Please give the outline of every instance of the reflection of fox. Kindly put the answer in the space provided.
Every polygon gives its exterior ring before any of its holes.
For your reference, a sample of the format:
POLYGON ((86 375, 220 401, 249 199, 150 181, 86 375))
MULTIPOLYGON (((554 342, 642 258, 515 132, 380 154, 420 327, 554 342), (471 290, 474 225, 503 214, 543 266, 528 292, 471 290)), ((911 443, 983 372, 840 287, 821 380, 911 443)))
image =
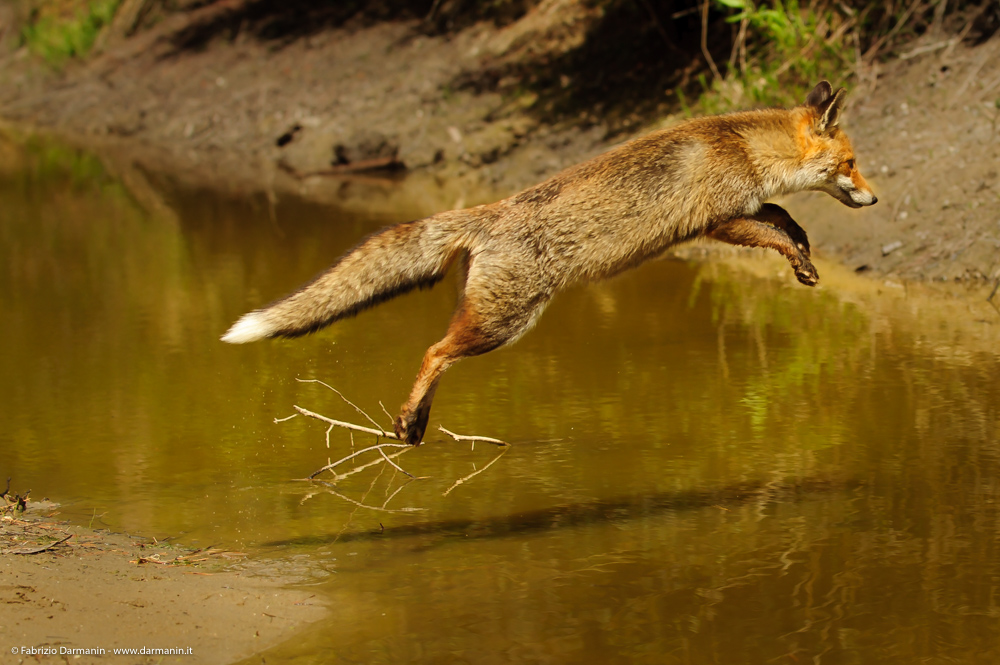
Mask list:
POLYGON ((787 258, 801 283, 813 286, 817 281, 805 232, 777 205, 764 203, 770 197, 805 190, 825 191, 852 208, 875 204, 876 198, 856 167, 850 141, 837 125, 845 92, 823 81, 810 92, 804 105, 789 110, 768 109, 701 118, 632 141, 502 201, 401 224, 373 234, 310 284, 269 306, 245 315, 223 336, 223 342, 242 343, 275 336, 292 337, 308 333, 412 289, 433 285, 457 259, 464 278, 464 289, 444 339, 428 348, 409 398, 393 425, 400 438, 414 445, 422 441, 436 387, 443 371, 461 358, 485 353, 517 339, 534 323, 555 292, 576 281, 606 278, 658 255, 676 243, 704 235, 733 244, 773 248, 787 258))

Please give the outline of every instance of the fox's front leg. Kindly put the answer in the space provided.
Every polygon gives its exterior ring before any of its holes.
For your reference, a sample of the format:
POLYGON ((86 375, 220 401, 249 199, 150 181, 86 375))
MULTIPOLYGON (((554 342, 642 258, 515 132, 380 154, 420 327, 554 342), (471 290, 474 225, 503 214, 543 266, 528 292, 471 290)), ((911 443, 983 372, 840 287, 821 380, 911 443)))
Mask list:
POLYGON ((800 282, 806 285, 813 286, 818 282, 819 276, 810 259, 810 247, 806 233, 791 217, 784 209, 777 205, 768 203, 763 205, 758 213, 741 217, 734 217, 711 228, 705 235, 734 245, 770 248, 776 250, 788 260, 800 282))

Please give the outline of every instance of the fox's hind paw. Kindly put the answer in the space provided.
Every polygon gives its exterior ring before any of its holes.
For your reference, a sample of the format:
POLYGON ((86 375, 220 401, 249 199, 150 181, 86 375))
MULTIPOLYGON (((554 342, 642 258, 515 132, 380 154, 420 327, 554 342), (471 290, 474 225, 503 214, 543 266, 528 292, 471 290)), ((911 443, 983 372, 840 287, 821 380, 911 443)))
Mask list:
POLYGON ((416 446, 421 444, 424 433, 426 429, 429 416, 429 407, 423 409, 419 409, 415 413, 404 407, 402 413, 395 420, 393 424, 395 433, 400 440, 410 445, 416 446))
POLYGON ((802 265, 795 267, 795 274, 799 282, 808 286, 815 286, 819 280, 819 276, 817 270, 810 261, 806 260, 802 265))

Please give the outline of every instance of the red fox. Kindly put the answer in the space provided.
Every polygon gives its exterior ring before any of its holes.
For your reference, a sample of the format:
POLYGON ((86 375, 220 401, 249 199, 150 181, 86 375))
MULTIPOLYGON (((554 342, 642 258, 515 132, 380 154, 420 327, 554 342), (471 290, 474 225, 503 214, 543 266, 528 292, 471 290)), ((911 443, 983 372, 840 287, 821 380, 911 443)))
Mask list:
POLYGON ((845 93, 823 80, 810 92, 803 105, 790 109, 766 109, 700 118, 639 138, 562 172, 544 182, 496 203, 436 214, 424 219, 398 224, 371 235, 320 276, 291 295, 240 318, 221 339, 228 343, 244 343, 270 337, 294 337, 309 333, 403 293, 435 284, 457 260, 464 285, 445 337, 427 350, 409 398, 393 425, 399 438, 415 446, 422 441, 440 375, 459 359, 485 353, 516 340, 532 326, 555 293, 575 281, 607 278, 659 255, 672 245, 704 235, 732 244, 773 248, 787 258, 800 282, 813 286, 818 280, 805 231, 782 208, 765 202, 770 198, 803 190, 824 191, 851 208, 872 205, 878 200, 858 170, 849 139, 838 126, 845 93))

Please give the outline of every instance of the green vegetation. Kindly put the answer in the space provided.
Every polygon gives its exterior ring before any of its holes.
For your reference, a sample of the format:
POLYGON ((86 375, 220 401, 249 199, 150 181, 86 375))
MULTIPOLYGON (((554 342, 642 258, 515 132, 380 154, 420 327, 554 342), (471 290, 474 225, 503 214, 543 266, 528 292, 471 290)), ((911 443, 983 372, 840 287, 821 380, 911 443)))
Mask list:
POLYGON ((111 23, 120 0, 87 0, 80 2, 63 2, 45 3, 32 10, 30 19, 21 30, 23 40, 30 50, 55 67, 62 67, 68 59, 85 57, 89 53, 102 29, 111 23))
POLYGON ((843 80, 850 76, 858 64, 851 40, 858 36, 850 30, 856 21, 839 7, 835 11, 823 3, 812 3, 803 8, 797 0, 776 0, 770 4, 755 5, 753 0, 715 0, 718 5, 737 12, 727 17, 726 22, 739 25, 724 79, 716 79, 715 90, 723 93, 718 103, 725 103, 727 90, 723 83, 738 83, 743 97, 752 103, 763 105, 774 104, 785 105, 798 103, 817 80, 828 78, 843 80))
POLYGON ((820 79, 856 87, 875 81, 878 61, 918 48, 912 41, 923 37, 919 49, 932 51, 960 42, 982 42, 1000 29, 1000 4, 995 0, 734 0, 566 0, 545 4, 540 0, 300 0, 293 2, 237 0, 226 4, 224 13, 199 12, 221 0, 7 0, 13 7, 22 44, 57 68, 85 56, 101 41, 125 37, 156 24, 169 14, 189 13, 189 24, 172 36, 179 49, 201 49, 213 38, 231 39, 237 33, 282 45, 353 21, 362 26, 384 21, 406 21, 428 36, 452 34, 475 24, 489 23, 513 36, 502 52, 485 54, 445 90, 498 90, 511 99, 532 95, 531 112, 545 122, 573 121, 588 125, 601 122, 613 136, 680 110, 688 114, 722 112, 736 108, 795 104, 820 79), (103 35, 114 19, 116 36, 103 35))
MULTIPOLYGON (((752 105, 785 105, 798 103, 818 79, 826 78, 834 83, 859 82, 872 76, 873 62, 898 52, 906 42, 922 35, 941 33, 941 40, 976 37, 975 26, 997 10, 984 0, 939 0, 900 2, 876 2, 866 0, 714 0, 714 10, 723 14, 731 32, 730 52, 726 60, 715 63, 719 47, 703 48, 708 71, 699 77, 702 90, 700 110, 716 112, 752 105)), ((705 28, 707 35, 721 36, 717 23, 713 31, 709 15, 705 28)))
MULTIPOLYGON (((798 104, 819 79, 827 79, 836 85, 864 87, 874 83, 879 62, 913 51, 932 52, 962 43, 981 43, 1000 30, 1000 4, 993 0, 699 0, 558 0, 559 12, 537 0, 524 0, 516 6, 524 14, 510 13, 513 23, 506 28, 519 37, 513 44, 529 44, 531 48, 511 47, 462 80, 475 90, 498 89, 512 98, 527 89, 538 95, 531 110, 543 123, 575 122, 584 126, 603 125, 610 135, 633 132, 637 128, 679 111, 687 115, 723 112, 739 108, 798 104)), ((436 23, 453 27, 481 17, 476 11, 491 5, 488 0, 441 0, 436 23)))

